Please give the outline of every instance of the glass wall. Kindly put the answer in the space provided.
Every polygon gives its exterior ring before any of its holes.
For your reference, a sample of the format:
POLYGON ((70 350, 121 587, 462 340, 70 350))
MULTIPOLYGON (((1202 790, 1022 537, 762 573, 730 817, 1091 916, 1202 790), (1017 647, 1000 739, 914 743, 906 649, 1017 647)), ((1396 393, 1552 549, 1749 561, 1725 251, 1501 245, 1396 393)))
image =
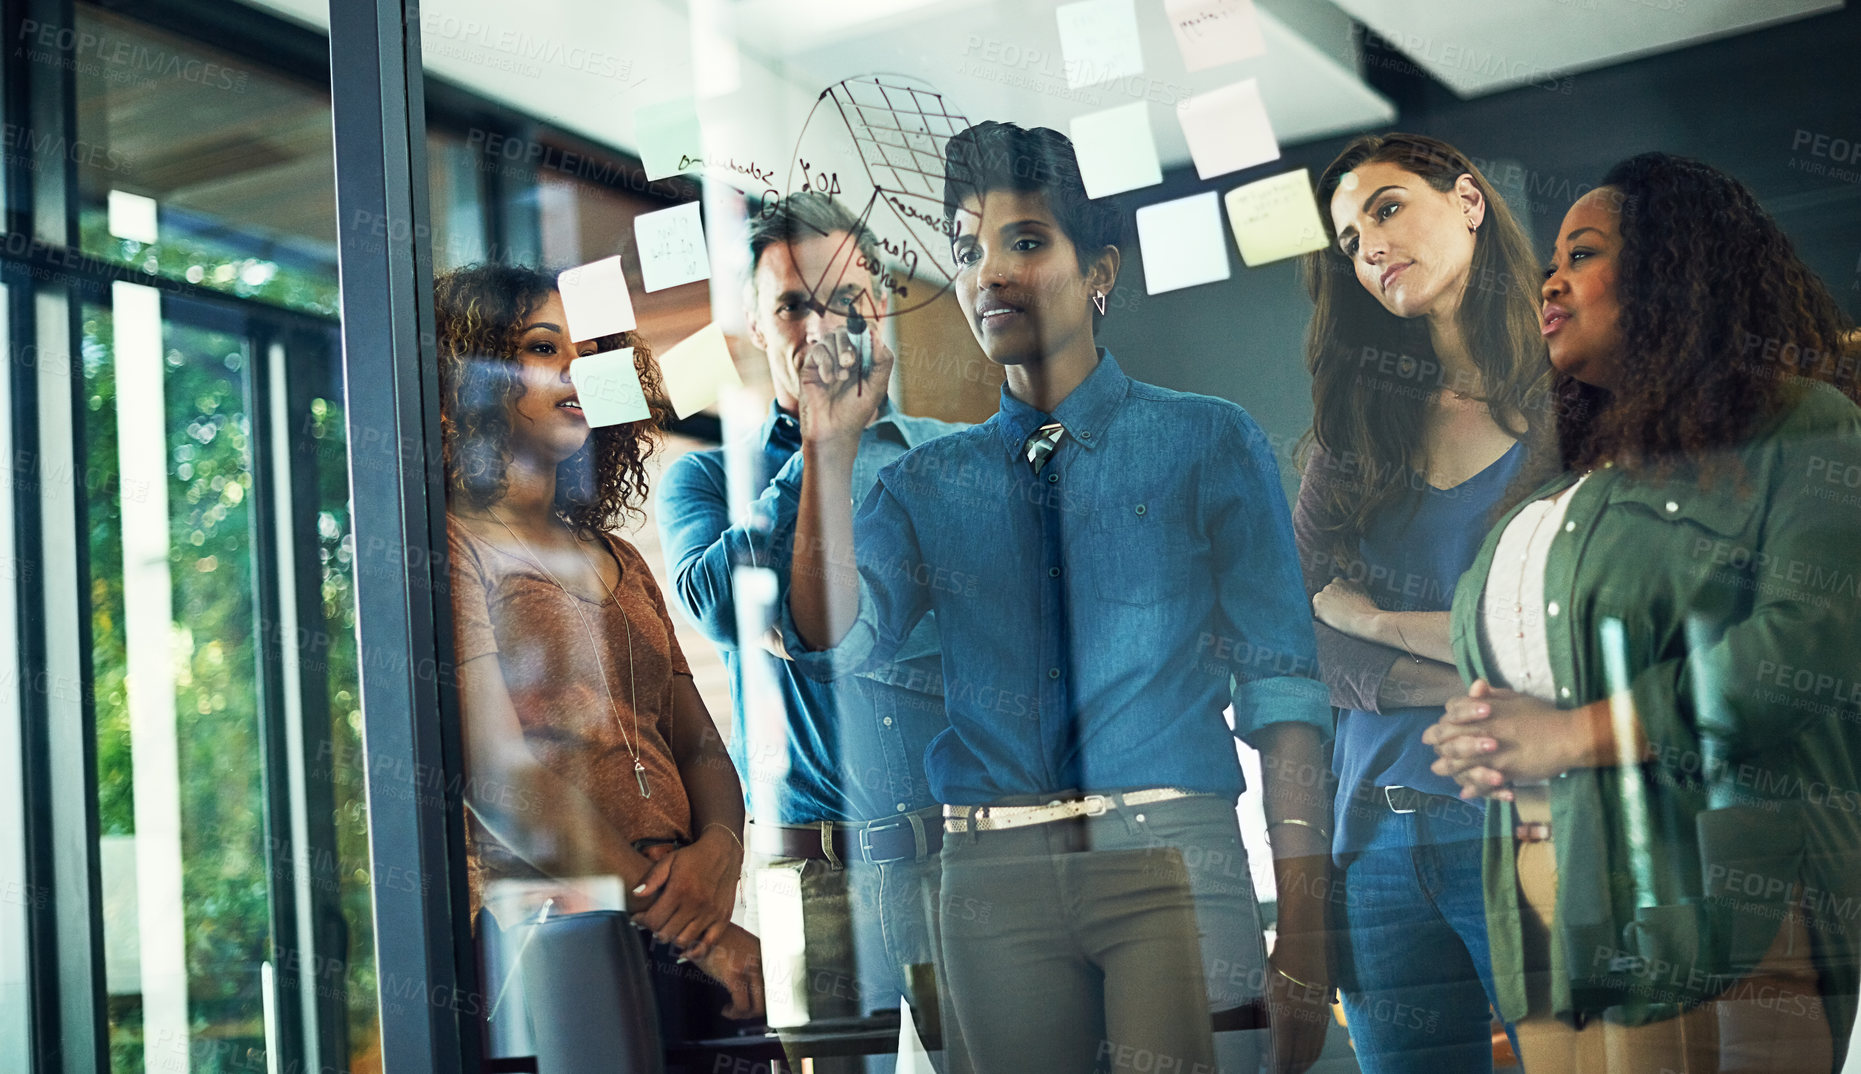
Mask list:
POLYGON ((1850 907, 1861 837, 1822 791, 1856 786, 1855 709, 1752 685, 1798 652, 1833 684, 1855 619, 1750 567, 1776 537, 1710 475, 1724 461, 1805 511, 1802 576, 1844 577, 1852 510, 1805 502, 1775 461, 1853 452, 1856 205, 1823 82, 1861 31, 1855 12, 1802 3, 1750 13, 1567 4, 1423 10, 1371 2, 921 4, 813 10, 798 4, 551 5, 514 14, 471 0, 423 4, 418 34, 428 79, 522 105, 551 135, 473 136, 497 177, 533 178, 535 246, 491 259, 538 273, 488 271, 441 253, 432 319, 443 449, 423 504, 445 534, 456 693, 471 938, 491 1016, 479 1041, 500 1062, 577 1063, 555 1028, 600 1010, 653 1015, 670 1066, 782 1061, 825 1069, 902 1069, 918 1049, 957 1069, 1375 1069, 1397 1063, 1562 1069, 1613 1048, 1648 1066, 1735 1061, 1766 1033, 1795 1042, 1764 1061, 1818 1071, 1842 1061, 1854 1019, 1850 907), (1790 299, 1698 263, 1749 239, 1790 299), (1804 390, 1844 417, 1847 438, 1776 431, 1804 390), (663 407, 720 435, 639 461, 663 407), (584 143, 620 146, 639 166, 597 179, 584 143), (551 987, 573 963, 629 998, 551 987), (642 947, 599 931, 622 909, 655 937, 642 947), (1722 89, 1748 63, 1768 71, 1760 86, 1722 89), (1672 209, 1714 203, 1714 225, 1672 209), (586 928, 572 957, 550 942, 586 928))
POLYGON ((11 358, 0 401, 12 475, 0 493, 1 676, 17 699, 0 725, 0 1070, 408 1072, 472 1070, 1146 1070, 1565 1069, 1609 1050, 1618 1069, 1842 1069, 1856 1015, 1861 793, 1854 530, 1861 244, 1853 66, 1861 8, 1804 0, 1762 6, 1110 0, 868 5, 431 1, 340 54, 331 86, 330 4, 70 1, 7 6, 0 320, 11 358), (379 168, 388 200, 337 210, 379 168), (413 79, 395 75, 395 26, 412 35, 413 79))

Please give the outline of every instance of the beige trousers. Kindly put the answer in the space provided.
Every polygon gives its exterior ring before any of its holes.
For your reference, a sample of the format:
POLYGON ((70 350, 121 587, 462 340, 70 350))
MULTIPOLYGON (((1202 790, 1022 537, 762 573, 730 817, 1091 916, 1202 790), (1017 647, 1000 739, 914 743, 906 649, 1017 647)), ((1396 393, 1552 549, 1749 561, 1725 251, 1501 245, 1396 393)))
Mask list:
POLYGON ((1792 915, 1757 968, 1721 996, 1676 1018, 1641 1026, 1616 1025, 1597 1017, 1574 1030, 1551 1014, 1549 955, 1558 882, 1552 841, 1519 844, 1516 854, 1530 1013, 1516 1025, 1521 1061, 1528 1074, 1687 1074, 1828 1074, 1834 1067, 1832 1039, 1817 989, 1818 978, 1809 960, 1808 934, 1800 918, 1792 915))

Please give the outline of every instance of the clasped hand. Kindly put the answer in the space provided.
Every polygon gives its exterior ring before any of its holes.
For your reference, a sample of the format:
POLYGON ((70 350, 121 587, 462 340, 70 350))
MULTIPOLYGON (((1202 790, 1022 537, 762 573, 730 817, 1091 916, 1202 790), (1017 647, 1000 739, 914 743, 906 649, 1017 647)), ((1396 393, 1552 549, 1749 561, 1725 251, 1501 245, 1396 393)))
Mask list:
POLYGON ((1466 696, 1448 700, 1444 716, 1423 733, 1423 742, 1435 748, 1439 756, 1431 767, 1436 774, 1453 778, 1460 786, 1462 799, 1483 797, 1513 800, 1512 784, 1542 782, 1572 768, 1593 764, 1594 749, 1582 710, 1563 710, 1515 691, 1494 688, 1484 679, 1475 681, 1466 696))
POLYGON ((652 932, 656 938, 674 945, 686 959, 704 959, 729 927, 742 860, 735 842, 724 832, 709 828, 697 842, 684 847, 657 846, 649 849, 646 856, 654 862, 644 878, 632 891, 635 924, 652 932))

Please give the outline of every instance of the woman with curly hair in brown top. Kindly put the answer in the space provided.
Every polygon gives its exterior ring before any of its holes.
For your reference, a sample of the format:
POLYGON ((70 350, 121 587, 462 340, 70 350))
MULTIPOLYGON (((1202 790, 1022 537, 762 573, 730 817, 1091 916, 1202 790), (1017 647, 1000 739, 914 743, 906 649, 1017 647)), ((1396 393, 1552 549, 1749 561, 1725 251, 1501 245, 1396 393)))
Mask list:
POLYGON ((590 429, 569 371, 574 359, 627 346, 648 400, 663 394, 647 341, 633 333, 573 343, 553 277, 522 267, 484 265, 449 273, 435 281, 455 648, 471 824, 474 903, 487 900, 489 881, 516 878, 619 878, 635 921, 730 988, 733 1017, 761 1010, 757 940, 730 922, 741 865, 742 793, 714 724, 694 685, 660 593, 640 552, 609 531, 638 510, 648 494, 646 465, 666 413, 655 403, 648 419, 590 429))
POLYGON ((1499 522, 1457 590, 1451 622, 1457 664, 1472 687, 1425 736, 1466 797, 1488 797, 1485 901, 1502 1014, 1514 1019, 1527 1070, 1826 1071, 1840 1067, 1854 1021, 1861 960, 1861 699, 1854 657, 1861 643, 1861 501, 1847 484, 1861 474, 1861 389, 1855 355, 1842 352, 1850 321, 1745 186, 1702 163, 1653 152, 1619 164, 1566 214, 1542 288, 1541 325, 1554 369, 1562 472, 1499 522))

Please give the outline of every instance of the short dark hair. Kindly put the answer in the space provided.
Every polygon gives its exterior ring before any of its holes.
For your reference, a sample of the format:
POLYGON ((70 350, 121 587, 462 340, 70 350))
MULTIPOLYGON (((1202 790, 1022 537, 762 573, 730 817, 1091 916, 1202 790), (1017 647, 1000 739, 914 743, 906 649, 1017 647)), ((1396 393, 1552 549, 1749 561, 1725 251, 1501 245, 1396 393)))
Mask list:
POLYGON ((841 232, 851 236, 867 268, 876 276, 882 269, 883 264, 877 239, 865 224, 831 196, 813 191, 804 191, 764 203, 760 211, 751 221, 749 231, 750 263, 750 284, 754 288, 754 278, 764 252, 775 244, 797 242, 841 232))
POLYGON ((1065 135, 1046 127, 1027 129, 1008 122, 986 121, 973 125, 949 139, 946 149, 944 216, 947 233, 954 235, 953 222, 965 198, 978 198, 995 189, 1043 194, 1057 224, 1075 248, 1081 270, 1086 270, 1105 246, 1120 246, 1123 216, 1115 207, 1087 196, 1072 143, 1065 135))

